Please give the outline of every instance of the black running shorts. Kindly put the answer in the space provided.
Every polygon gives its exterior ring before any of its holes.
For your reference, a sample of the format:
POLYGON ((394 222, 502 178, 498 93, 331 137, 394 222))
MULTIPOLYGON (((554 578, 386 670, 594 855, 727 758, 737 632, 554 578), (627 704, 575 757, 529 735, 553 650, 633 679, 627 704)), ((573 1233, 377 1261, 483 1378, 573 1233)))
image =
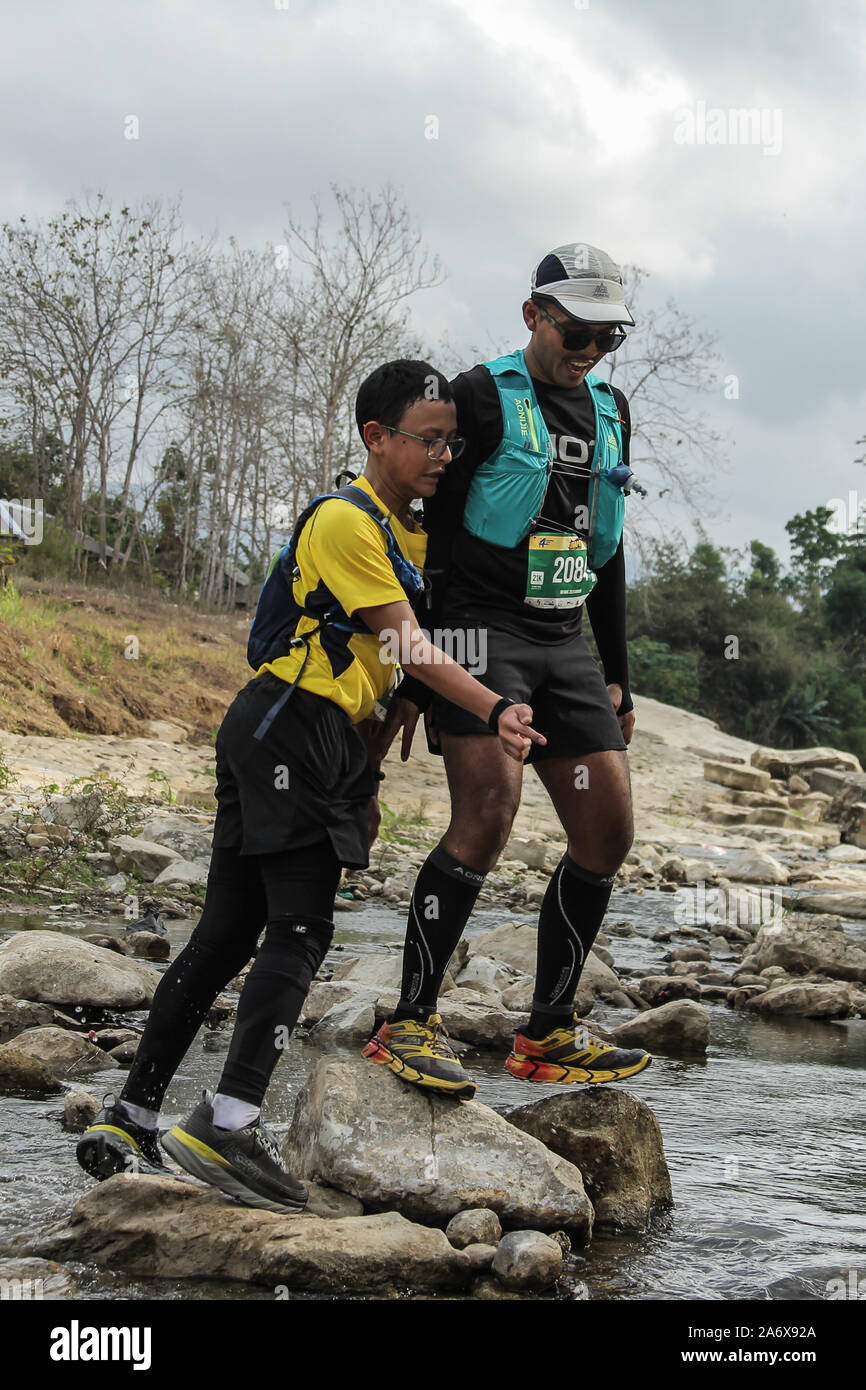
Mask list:
MULTIPOLYGON (((534 643, 492 627, 470 629, 477 640, 466 639, 465 650, 486 658, 486 665, 468 668, 490 690, 533 707, 533 727, 547 738, 546 746, 533 743, 527 761, 535 762, 608 750, 625 750, 626 745, 602 675, 583 636, 579 634, 565 642, 552 644, 534 643)), ((435 696, 432 705, 432 721, 439 731, 451 734, 491 734, 485 722, 458 706, 435 696)))
POLYGON ((286 683, 267 671, 240 690, 226 714, 216 738, 216 796, 218 807, 213 840, 214 849, 239 848, 243 855, 268 854, 305 847, 329 839, 341 864, 350 868, 368 867, 368 808, 377 785, 364 745, 345 712, 333 702, 296 686, 275 713, 288 688, 286 683))

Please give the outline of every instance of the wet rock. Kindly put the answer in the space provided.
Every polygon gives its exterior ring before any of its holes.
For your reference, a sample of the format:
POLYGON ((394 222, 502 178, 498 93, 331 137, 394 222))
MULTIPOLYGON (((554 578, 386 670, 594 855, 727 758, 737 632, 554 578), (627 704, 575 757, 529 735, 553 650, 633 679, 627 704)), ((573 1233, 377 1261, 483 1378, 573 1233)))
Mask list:
POLYGON ((589 1238, 593 1215, 578 1171, 478 1101, 461 1102, 430 1094, 399 1080, 392 1072, 364 1061, 319 1060, 298 1098, 283 1153, 288 1167, 300 1175, 324 1181, 361 1199, 368 1210, 398 1209, 412 1219, 444 1224, 467 1207, 482 1206, 495 1211, 504 1227, 531 1226, 543 1229, 565 1229, 581 1244, 589 1238))
POLYGON ((645 1012, 615 1028, 613 1032, 617 1045, 624 1048, 639 1047, 666 1055, 681 1056, 705 1053, 709 1041, 710 1017, 706 1008, 692 1000, 684 999, 667 1003, 645 1012))
POLYGON ((112 1009, 139 1009, 150 1005, 161 976, 149 966, 58 932, 41 931, 16 934, 0 946, 0 991, 21 998, 72 1006, 89 1005, 112 1009))
POLYGON ((119 1066, 129 1067, 134 1060, 140 1043, 140 1038, 125 1040, 111 1049, 107 1055, 119 1066))
POLYGON ((789 877, 788 869, 780 862, 765 852, 756 849, 743 851, 725 863, 725 875, 736 882, 766 884, 787 884, 789 877))
POLYGON ((697 945, 689 945, 674 948, 665 955, 665 959, 676 962, 683 961, 687 962, 700 961, 706 961, 710 959, 710 951, 705 947, 697 945))
POLYGON ((101 1107, 100 1101, 94 1096, 82 1090, 74 1090, 67 1093, 64 1099, 63 1122, 63 1129, 75 1133, 83 1133, 95 1119, 101 1107))
POLYGON ((599 1226, 634 1231, 644 1231, 655 1213, 673 1206, 672 1189, 659 1125, 650 1107, 625 1091, 605 1086, 597 1086, 572 1093, 557 1095, 510 1112, 506 1118, 579 1168, 599 1226))
POLYGON ((128 949, 124 939, 105 933, 88 933, 82 935, 79 940, 106 950, 125 956, 133 953, 128 949))
POLYGON ((734 789, 758 792, 764 792, 770 787, 770 772, 754 767, 707 760, 703 766, 703 776, 706 781, 734 789))
POLYGON ((472 1298, 484 1301, 522 1301, 524 1295, 520 1292, 508 1290, 494 1278, 490 1276, 482 1275, 473 1282, 470 1292, 472 1298))
POLYGON ((0 1259, 0 1301, 66 1300, 77 1296, 77 1285, 71 1272, 55 1262, 33 1258, 0 1259))
POLYGON ((736 987, 728 993, 726 1002, 729 1007, 736 1009, 744 1009, 752 999, 766 992, 768 986, 762 982, 758 984, 747 984, 736 987))
POLYGON ((325 1012, 310 1034, 312 1040, 322 1047, 347 1046, 368 1041, 375 1028, 375 1006, 378 994, 374 989, 358 989, 349 999, 335 1004, 325 1012))
POLYGON ((156 904, 150 903, 142 916, 126 925, 125 931, 131 935, 141 932, 163 936, 167 936, 167 929, 160 913, 159 908, 156 904))
POLYGON ((143 879, 148 882, 155 880, 160 873, 171 864, 180 860, 181 856, 173 849, 131 835, 122 835, 109 839, 107 847, 118 870, 127 873, 137 870, 143 879))
POLYGON ((839 914, 844 917, 860 919, 866 918, 866 892, 850 891, 835 892, 831 891, 804 894, 795 900, 794 905, 798 911, 817 913, 839 914))
POLYGON ((659 872, 664 882, 673 885, 685 883, 686 874, 686 862, 680 855, 667 855, 659 867, 659 872))
POLYGON ((479 1275, 488 1273, 491 1269, 496 1253, 496 1246, 480 1243, 473 1243, 461 1248, 464 1254, 470 1261, 474 1273, 479 1275))
POLYGON ((639 994, 651 1005, 658 1005, 678 999, 688 998, 698 1000, 702 994, 697 979, 692 976, 650 976, 642 978, 639 985, 639 994))
POLYGON ((140 930, 129 932, 124 939, 132 955, 149 959, 161 961, 169 959, 170 953, 170 944, 167 937, 151 931, 140 930))
POLYGON ((325 1218, 307 1214, 285 1215, 243 1207, 217 1193, 186 1182, 149 1175, 118 1175, 91 1188, 74 1206, 67 1220, 50 1227, 31 1243, 39 1254, 85 1262, 137 1276, 176 1279, 222 1279, 280 1288, 327 1292, 377 1289, 394 1284, 461 1288, 472 1276, 472 1261, 448 1243, 443 1231, 414 1224, 393 1210, 379 1215, 325 1218))
POLYGON ((804 982, 775 985, 745 1002, 745 1009, 764 1015, 787 1015, 814 1018, 842 1018, 850 1016, 854 1010, 853 992, 850 985, 834 982, 825 984, 804 982))
POLYGON ((473 1208, 458 1212, 449 1222, 446 1228, 446 1235, 453 1245, 461 1249, 474 1244, 496 1247, 502 1235, 501 1225, 495 1212, 485 1208, 473 1208))
POLYGON ((670 976, 688 978, 702 978, 704 974, 712 973, 713 969, 711 961, 698 959, 700 960, 674 961, 667 966, 670 976))
POLYGON ((16 1038, 15 1045, 19 1050, 43 1063, 57 1080, 65 1080, 118 1066, 116 1061, 84 1036, 51 1026, 28 1029, 16 1038))
POLYGON ((513 1290, 535 1290, 548 1288, 555 1283, 562 1271, 563 1253, 558 1243, 542 1232, 533 1230, 510 1231, 499 1243, 492 1265, 494 1275, 504 1287, 513 1290))
POLYGON ((0 1045, 0 1094, 13 1095, 38 1095, 49 1094, 59 1091, 61 1087, 49 1068, 41 1061, 18 1048, 17 1039, 13 1042, 0 1045))
POLYGON ((761 928, 749 953, 743 960, 744 968, 760 971, 770 965, 780 965, 787 973, 798 975, 814 970, 832 978, 862 982, 866 981, 866 948, 841 930, 827 930, 784 920, 761 928))
POLYGON ((53 1011, 50 1005, 16 998, 8 994, 2 994, 0 998, 0 1044, 5 1043, 27 1029, 52 1023, 53 1011))

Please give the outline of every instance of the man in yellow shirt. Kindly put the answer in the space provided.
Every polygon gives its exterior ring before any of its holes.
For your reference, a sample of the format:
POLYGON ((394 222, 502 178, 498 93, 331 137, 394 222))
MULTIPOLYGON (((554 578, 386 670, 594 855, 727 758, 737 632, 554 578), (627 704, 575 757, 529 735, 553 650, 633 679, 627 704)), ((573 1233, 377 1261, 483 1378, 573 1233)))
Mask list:
MULTIPOLYGON (((439 693, 487 721, 510 757, 523 761, 532 743, 545 741, 530 725, 532 710, 484 687, 424 637, 417 626, 406 589, 418 590, 426 540, 409 511, 412 499, 430 496, 461 442, 456 437, 456 410, 448 381, 425 362, 400 361, 379 367, 360 387, 355 410, 368 458, 355 492, 318 502, 285 556, 294 566, 273 568, 262 594, 284 603, 286 617, 255 676, 234 699, 217 734, 217 814, 204 910, 188 944, 162 977, 130 1074, 117 1101, 111 1096, 76 1148, 80 1165, 99 1179, 132 1167, 165 1172, 157 1144, 157 1125, 164 1092, 217 995, 250 959, 263 928, 265 935, 240 997, 236 1024, 218 1089, 161 1139, 163 1146, 183 1168, 249 1205, 279 1211, 303 1209, 307 1189, 285 1169, 259 1118, 264 1093, 332 938, 334 900, 342 867, 368 864, 368 818, 377 772, 358 730, 396 680, 398 661, 439 693)), ((424 1057, 459 1093, 466 1093, 466 1077, 444 1037, 437 1035, 424 1057)))

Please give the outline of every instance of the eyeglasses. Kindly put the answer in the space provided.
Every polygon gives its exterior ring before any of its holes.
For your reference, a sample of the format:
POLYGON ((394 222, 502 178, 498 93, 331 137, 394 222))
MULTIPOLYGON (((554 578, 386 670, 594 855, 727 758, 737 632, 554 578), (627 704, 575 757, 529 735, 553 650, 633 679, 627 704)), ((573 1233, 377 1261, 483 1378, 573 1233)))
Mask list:
POLYGON ((605 353, 616 350, 625 340, 627 334, 618 326, 602 328, 591 326, 585 328, 573 327, 569 324, 563 324, 556 320, 539 304, 533 300, 540 315, 552 324, 561 335, 565 351, 580 351, 594 342, 600 352, 605 353))
POLYGON ((441 460, 446 450, 450 451, 452 459, 456 459, 463 451, 466 442, 464 438, 458 436, 451 439, 439 438, 429 440, 424 437, 397 428, 385 425, 389 431, 419 440, 427 445, 427 455, 430 460, 435 461, 441 460))

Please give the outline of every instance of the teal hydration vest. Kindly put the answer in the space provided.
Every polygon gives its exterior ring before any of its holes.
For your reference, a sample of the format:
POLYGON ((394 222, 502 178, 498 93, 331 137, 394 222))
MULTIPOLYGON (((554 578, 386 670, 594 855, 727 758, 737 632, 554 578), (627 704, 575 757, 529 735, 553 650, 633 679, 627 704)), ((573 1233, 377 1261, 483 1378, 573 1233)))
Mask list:
MULTIPOLYGON (((549 433, 541 413, 522 350, 485 363, 497 387, 503 419, 503 439, 495 452, 479 466, 472 478, 462 521, 469 534, 504 548, 514 548, 528 535, 541 509, 553 464, 553 451, 549 433)), ((595 443, 588 492, 588 545, 590 566, 596 570, 614 555, 621 539, 625 512, 623 488, 609 480, 607 473, 622 461, 622 434, 618 408, 610 384, 591 373, 585 378, 595 411, 595 443)))

